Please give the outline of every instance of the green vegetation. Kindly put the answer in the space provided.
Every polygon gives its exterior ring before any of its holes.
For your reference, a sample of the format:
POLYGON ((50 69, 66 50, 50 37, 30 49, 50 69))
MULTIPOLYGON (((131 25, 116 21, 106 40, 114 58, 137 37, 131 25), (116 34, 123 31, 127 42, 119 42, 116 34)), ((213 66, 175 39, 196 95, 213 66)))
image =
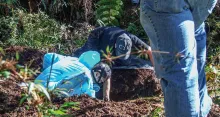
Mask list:
POLYGON ((219 39, 220 37, 220 18, 217 14, 216 12, 218 11, 214 11, 214 13, 210 15, 210 16, 207 21, 207 27, 209 31, 208 34, 208 41, 207 45, 208 55, 208 62, 214 64, 220 64, 219 55, 220 57, 220 45, 219 47, 220 43, 219 39))
MULTIPOLYGON (((34 106, 38 109, 39 115, 52 116, 63 116, 68 114, 68 108, 74 108, 79 109, 79 103, 75 102, 66 102, 61 107, 57 107, 50 102, 50 101, 54 94, 61 93, 63 92, 55 89, 54 92, 49 92, 41 86, 35 85, 27 80, 34 77, 39 73, 39 69, 34 69, 30 68, 30 65, 21 65, 17 64, 19 57, 19 53, 16 54, 13 59, 7 57, 4 48, 10 46, 24 46, 41 50, 46 50, 55 51, 62 54, 71 54, 73 50, 82 46, 85 42, 90 32, 94 27, 93 22, 97 22, 103 26, 123 26, 129 32, 141 37, 146 38, 145 33, 139 22, 139 15, 130 15, 124 11, 125 1, 121 0, 99 0, 97 3, 89 4, 84 3, 80 0, 77 2, 62 0, 52 0, 51 4, 43 0, 40 5, 34 4, 27 7, 20 7, 21 0, 1 0, 0 3, 0 79, 7 80, 14 74, 16 79, 27 83, 28 88, 20 100, 20 105, 25 104, 29 107, 34 106), (80 29, 78 25, 74 25, 75 22, 86 22, 89 24, 80 29), (77 4, 79 3, 84 5, 84 9, 80 9, 81 7, 77 4), (38 7, 38 11, 34 12, 34 5, 38 7), (84 18, 83 20, 81 13, 85 14, 84 18), (56 14, 61 14, 59 19, 56 14), (71 11, 65 11, 69 9, 71 11), (82 11, 76 11, 78 10, 84 10, 82 11)), ((220 40, 219 42, 220 34, 220 22, 219 11, 215 10, 213 14, 208 19, 206 23, 209 31, 208 33, 207 50, 208 50, 207 59, 206 73, 209 91, 215 103, 220 104, 220 40)), ((108 47, 104 55, 107 61, 111 64, 114 57, 111 56, 112 48, 108 47)), ((161 116, 162 108, 158 107, 150 114, 154 117, 161 116)), ((133 13, 138 13, 139 9, 137 7, 133 13)), ((136 54, 142 54, 141 52, 136 54)))
MULTIPOLYGON (((18 64, 17 65, 17 60, 11 59, 13 60, 2 60, 2 56, 0 59, 0 79, 4 79, 4 80, 10 77, 13 77, 17 82, 22 81, 22 87, 27 87, 22 90, 24 90, 24 94, 22 94, 22 98, 20 99, 19 106, 24 105, 26 105, 27 110, 31 106, 36 108, 40 117, 43 116, 67 116, 68 114, 68 108, 80 109, 79 107, 79 103, 77 102, 66 102, 64 103, 59 107, 53 104, 51 100, 54 100, 55 96, 68 95, 64 90, 56 89, 52 90, 54 91, 50 91, 46 90, 49 89, 42 86, 43 85, 32 83, 29 79, 31 78, 39 72, 38 69, 35 70, 28 67, 29 65, 22 66, 18 64)), ((15 58, 19 58, 17 54, 16 54, 15 58)), ((0 52, 6 54, 8 54, 3 51, 0 52)))
MULTIPOLYGON (((208 82, 209 92, 213 98, 213 101, 218 104, 220 105, 220 40, 219 42, 220 34, 220 18, 218 14, 219 14, 220 10, 214 9, 213 13, 210 15, 206 23, 207 23, 208 34, 207 47, 207 57, 206 74, 207 80, 208 82)), ((218 7, 219 9, 219 6, 218 7)))
POLYGON ((61 25, 57 23, 54 19, 49 18, 49 16, 45 14, 46 13, 40 11, 40 12, 36 14, 32 14, 28 13, 23 10, 13 10, 13 15, 11 16, 1 17, 0 20, 1 20, 0 27, 0 37, 4 40, 0 43, 4 43, 6 45, 15 45, 26 46, 34 48, 43 49, 52 47, 61 42, 61 35, 62 37, 61 29, 61 25))
POLYGON ((97 20, 101 20, 104 24, 104 25, 109 26, 119 26, 120 24, 119 25, 119 20, 121 17, 123 4, 122 0, 99 0, 101 1, 97 2, 97 6, 98 6, 96 10, 96 18, 97 20))

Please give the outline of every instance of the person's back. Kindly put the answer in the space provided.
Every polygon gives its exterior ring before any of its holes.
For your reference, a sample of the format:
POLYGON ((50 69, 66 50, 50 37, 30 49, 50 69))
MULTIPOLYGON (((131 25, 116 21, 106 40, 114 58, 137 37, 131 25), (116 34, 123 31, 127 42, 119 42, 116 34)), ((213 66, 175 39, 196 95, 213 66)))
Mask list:
MULTIPOLYGON (((104 28, 99 29, 104 31, 103 32, 100 36, 99 39, 100 46, 99 50, 101 50, 105 52, 106 54, 106 47, 108 46, 114 48, 117 38, 121 35, 125 33, 126 35, 127 33, 126 31, 121 29, 122 28, 116 27, 102 27, 104 28)), ((98 33, 99 28, 97 31, 98 33)))
POLYGON ((121 29, 121 28, 113 26, 109 27, 99 27, 93 30, 90 34, 88 38, 88 40, 84 45, 84 46, 77 50, 72 54, 77 57, 78 57, 85 51, 91 50, 100 52, 100 54, 102 50, 103 51, 106 53, 106 48, 107 46, 112 47, 114 47, 117 39, 121 34, 126 33, 126 31, 121 29))
MULTIPOLYGON (((100 60, 100 54, 97 52, 93 51, 89 51, 84 53, 79 57, 79 58, 67 56, 60 55, 55 53, 49 53, 45 54, 44 59, 43 68, 43 72, 35 79, 35 83, 38 84, 42 84, 42 85, 50 90, 59 89, 67 92, 70 96, 83 94, 87 94, 92 97, 95 97, 95 90, 93 86, 93 79, 91 74, 91 70, 95 64, 97 64, 100 60)), ((99 90, 98 88, 97 91, 99 90)))
MULTIPOLYGON (((132 48, 137 51, 137 49, 143 49, 150 50, 150 46, 149 46, 136 36, 132 34, 131 34, 124 30, 118 27, 112 26, 110 27, 100 27, 93 30, 89 36, 87 41, 84 45, 84 46, 80 48, 73 53, 74 56, 79 56, 82 52, 90 50, 98 51, 101 55, 103 58, 103 51, 106 55, 106 48, 108 47, 112 49, 111 54, 113 56, 122 56, 114 61, 114 66, 135 66, 133 65, 141 66, 146 64, 147 63, 143 61, 145 60, 138 59, 137 56, 135 56, 131 57, 130 52, 131 54, 132 48), (132 59, 139 64, 132 63, 131 59, 132 59)), ((152 65, 153 63, 150 51, 148 54, 150 57, 152 65)))

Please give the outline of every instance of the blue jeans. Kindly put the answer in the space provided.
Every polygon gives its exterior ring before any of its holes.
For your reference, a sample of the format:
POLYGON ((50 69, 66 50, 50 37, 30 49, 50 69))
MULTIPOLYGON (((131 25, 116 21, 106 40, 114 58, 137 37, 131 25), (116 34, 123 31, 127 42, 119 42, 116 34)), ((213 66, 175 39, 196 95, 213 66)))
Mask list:
POLYGON ((164 99, 165 113, 166 117, 206 117, 210 110, 212 102, 211 98, 208 95, 207 91, 205 73, 204 69, 206 57, 206 35, 204 23, 207 17, 212 11, 217 1, 218 0, 141 0, 141 12, 140 17, 142 26, 150 39, 151 47, 153 51, 164 51, 169 53, 163 53, 153 52, 153 56, 155 67, 156 74, 158 78, 161 78, 161 84, 164 95, 164 99))

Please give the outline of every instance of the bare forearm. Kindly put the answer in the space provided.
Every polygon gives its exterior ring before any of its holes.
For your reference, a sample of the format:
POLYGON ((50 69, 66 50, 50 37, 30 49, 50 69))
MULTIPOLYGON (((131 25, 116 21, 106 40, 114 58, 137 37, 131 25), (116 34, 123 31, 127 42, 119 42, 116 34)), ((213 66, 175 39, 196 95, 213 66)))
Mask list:
POLYGON ((110 99, 110 78, 109 78, 104 82, 103 87, 103 98, 105 101, 109 101, 110 99))

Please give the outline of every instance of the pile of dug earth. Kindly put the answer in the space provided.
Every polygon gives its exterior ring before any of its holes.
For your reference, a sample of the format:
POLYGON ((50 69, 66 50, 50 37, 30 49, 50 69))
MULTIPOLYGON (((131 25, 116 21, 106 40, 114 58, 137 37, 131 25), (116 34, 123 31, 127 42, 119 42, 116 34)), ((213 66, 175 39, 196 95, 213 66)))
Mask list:
MULTIPOLYGON (((68 111, 71 116, 82 117, 116 117, 138 117, 142 116, 146 117, 151 117, 155 115, 159 115, 164 114, 163 99, 160 85, 158 80, 155 75, 153 70, 143 69, 118 69, 113 71, 111 83, 111 93, 110 95, 111 101, 105 102, 105 101, 90 97, 85 95, 72 97, 54 101, 53 104, 59 107, 64 103, 72 101, 75 102, 79 102, 78 108, 72 108, 68 111)), ((14 78, 9 78, 5 80, 0 79, 0 117, 38 117, 38 113, 37 109, 32 106, 28 106, 26 102, 20 106, 19 103, 23 95, 25 92, 16 84, 20 82, 14 78)), ((33 49, 20 47, 10 47, 6 49, 6 53, 10 53, 10 56, 8 58, 15 56, 16 52, 20 53, 19 63, 23 65, 29 63, 32 59, 33 61, 30 67, 37 68, 42 66, 42 58, 45 53, 41 51, 33 49)), ((213 106, 211 111, 208 117, 220 117, 220 111, 219 107, 213 106)))
MULTIPOLYGON (((78 109, 71 108, 69 111, 71 116, 84 117, 86 116, 91 117, 99 116, 128 117, 137 117, 149 115, 157 108, 163 108, 162 102, 161 98, 157 97, 151 97, 153 96, 161 94, 161 91, 159 83, 154 74, 152 70, 147 70, 141 69, 143 70, 114 70, 112 80, 111 101, 106 102, 95 98, 92 98, 86 95, 76 96, 53 102, 53 104, 59 107, 61 105, 65 102, 79 102, 79 106, 78 109)), ((14 79, 5 80, 0 82, 0 95, 1 93, 0 102, 0 116, 7 117, 7 116, 14 117, 21 117, 25 116, 36 117, 38 116, 37 109, 31 106, 27 109, 27 104, 23 103, 25 104, 19 106, 19 102, 22 97, 22 93, 24 93, 20 87, 18 87, 17 83, 14 79)))

